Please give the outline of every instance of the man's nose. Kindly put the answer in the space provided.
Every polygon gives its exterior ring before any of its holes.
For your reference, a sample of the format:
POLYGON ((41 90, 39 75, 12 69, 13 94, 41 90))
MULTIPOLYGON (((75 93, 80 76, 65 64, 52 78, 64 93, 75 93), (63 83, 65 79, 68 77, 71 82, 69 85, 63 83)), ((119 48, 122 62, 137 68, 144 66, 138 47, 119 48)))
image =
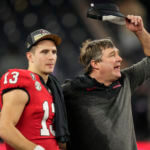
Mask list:
POLYGON ((122 57, 118 55, 117 57, 117 61, 123 62, 122 61, 122 57))
POLYGON ((50 59, 54 59, 54 55, 51 51, 49 54, 48 52, 48 58, 50 59))

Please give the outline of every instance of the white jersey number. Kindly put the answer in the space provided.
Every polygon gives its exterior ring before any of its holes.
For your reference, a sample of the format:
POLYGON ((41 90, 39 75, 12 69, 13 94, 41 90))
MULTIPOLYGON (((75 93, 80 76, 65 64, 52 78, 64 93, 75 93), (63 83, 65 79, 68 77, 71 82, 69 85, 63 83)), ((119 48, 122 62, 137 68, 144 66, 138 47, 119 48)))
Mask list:
POLYGON ((5 74, 4 79, 4 84, 7 84, 9 82, 11 84, 13 84, 17 83, 18 80, 19 72, 11 72, 12 78, 12 79, 7 80, 9 79, 7 79, 9 72, 5 74))
MULTIPOLYGON (((42 120, 41 123, 42 128, 41 131, 41 136, 50 136, 51 133, 54 137, 55 135, 55 130, 54 132, 53 127, 54 126, 50 125, 48 130, 46 122, 49 116, 49 106, 47 101, 46 100, 43 104, 44 115, 42 120)), ((54 104, 53 102, 51 106, 52 108, 52 112, 55 113, 55 109, 54 104)))

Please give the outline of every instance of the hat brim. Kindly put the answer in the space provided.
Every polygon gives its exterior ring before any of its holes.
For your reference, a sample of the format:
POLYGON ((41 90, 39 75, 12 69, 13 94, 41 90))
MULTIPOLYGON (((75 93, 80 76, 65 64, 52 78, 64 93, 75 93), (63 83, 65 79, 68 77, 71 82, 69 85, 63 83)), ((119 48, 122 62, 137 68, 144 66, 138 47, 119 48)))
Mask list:
POLYGON ((119 10, 118 6, 114 4, 110 3, 105 3, 103 4, 95 4, 92 8, 92 6, 88 9, 87 13, 87 17, 91 17, 90 18, 102 20, 103 16, 108 16, 110 15, 119 17, 126 18, 119 10))
POLYGON ((103 10, 102 9, 99 13, 100 16, 104 16, 111 15, 121 17, 126 18, 122 13, 114 11, 103 10))
POLYGON ((56 46, 59 46, 61 44, 62 40, 58 35, 54 34, 48 34, 44 36, 37 40, 35 44, 39 42, 39 41, 46 40, 51 40, 55 42, 56 46))

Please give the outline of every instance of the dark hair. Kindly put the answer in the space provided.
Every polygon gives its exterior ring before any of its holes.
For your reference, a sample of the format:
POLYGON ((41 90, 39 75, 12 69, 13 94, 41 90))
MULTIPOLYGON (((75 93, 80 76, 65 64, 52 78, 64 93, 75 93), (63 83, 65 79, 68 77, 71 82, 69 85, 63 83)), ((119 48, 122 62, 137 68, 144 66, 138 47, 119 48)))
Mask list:
POLYGON ((80 63, 84 66, 85 72, 85 73, 90 74, 92 70, 92 68, 90 64, 91 62, 91 60, 100 61, 101 61, 102 53, 102 51, 108 48, 114 48, 115 46, 111 39, 109 38, 105 38, 107 39, 93 40, 94 41, 88 40, 82 43, 82 47, 80 49, 80 63))

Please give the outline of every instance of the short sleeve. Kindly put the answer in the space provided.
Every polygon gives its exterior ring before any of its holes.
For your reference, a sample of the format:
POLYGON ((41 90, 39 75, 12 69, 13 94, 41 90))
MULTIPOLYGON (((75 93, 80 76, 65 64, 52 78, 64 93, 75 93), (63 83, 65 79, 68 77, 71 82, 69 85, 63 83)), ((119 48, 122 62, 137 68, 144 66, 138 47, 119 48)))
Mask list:
POLYGON ((11 69, 2 76, 0 83, 1 92, 2 94, 8 91, 8 90, 15 89, 27 89, 28 87, 31 83, 31 77, 28 71, 24 70, 11 69))

